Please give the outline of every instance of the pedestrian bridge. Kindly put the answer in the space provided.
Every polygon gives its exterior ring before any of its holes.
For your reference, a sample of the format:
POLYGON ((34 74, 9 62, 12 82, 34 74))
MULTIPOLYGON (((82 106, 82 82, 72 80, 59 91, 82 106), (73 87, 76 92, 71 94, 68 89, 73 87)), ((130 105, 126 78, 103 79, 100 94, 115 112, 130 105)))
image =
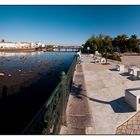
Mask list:
POLYGON ((81 50, 81 48, 79 47, 57 47, 59 48, 54 48, 53 51, 64 52, 77 52, 81 50))

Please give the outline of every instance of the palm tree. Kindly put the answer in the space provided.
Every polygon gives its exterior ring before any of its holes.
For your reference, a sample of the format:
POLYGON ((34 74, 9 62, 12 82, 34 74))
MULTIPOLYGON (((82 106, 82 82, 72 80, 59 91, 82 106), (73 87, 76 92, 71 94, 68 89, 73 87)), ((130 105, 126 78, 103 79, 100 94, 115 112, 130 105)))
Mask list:
POLYGON ((137 52, 138 50, 138 40, 136 35, 131 35, 131 37, 129 39, 129 47, 131 50, 132 51, 137 52))
POLYGON ((95 53, 96 49, 97 51, 98 45, 98 40, 97 36, 94 35, 90 38, 91 42, 91 47, 90 45, 91 49, 91 52, 94 53, 95 53))
POLYGON ((112 38, 110 36, 106 35, 101 35, 100 37, 99 35, 100 41, 99 51, 102 55, 102 57, 105 57, 106 61, 107 64, 107 58, 109 53, 113 53, 113 51, 112 38))
POLYGON ((87 50, 88 47, 90 47, 90 51, 91 53, 95 53, 95 52, 97 49, 97 37, 94 35, 92 36, 88 39, 84 45, 84 48, 87 50))
POLYGON ((121 35, 119 35, 114 39, 114 43, 112 44, 114 44, 119 48, 121 52, 125 52, 127 48, 127 42, 126 44, 128 36, 124 34, 121 35))

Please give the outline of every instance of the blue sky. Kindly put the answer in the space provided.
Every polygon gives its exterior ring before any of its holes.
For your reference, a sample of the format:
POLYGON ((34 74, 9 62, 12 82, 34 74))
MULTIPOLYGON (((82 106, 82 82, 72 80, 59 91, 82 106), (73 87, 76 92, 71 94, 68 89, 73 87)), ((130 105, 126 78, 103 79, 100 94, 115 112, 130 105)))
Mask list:
POLYGON ((96 35, 100 34, 100 33, 109 35, 115 38, 117 35, 124 34, 130 35, 135 34, 140 38, 140 6, 89 6, 0 6, 0 39, 10 40, 11 41, 40 41, 44 42, 48 44, 52 44, 75 45, 80 45, 84 43, 89 37, 95 34, 96 35))

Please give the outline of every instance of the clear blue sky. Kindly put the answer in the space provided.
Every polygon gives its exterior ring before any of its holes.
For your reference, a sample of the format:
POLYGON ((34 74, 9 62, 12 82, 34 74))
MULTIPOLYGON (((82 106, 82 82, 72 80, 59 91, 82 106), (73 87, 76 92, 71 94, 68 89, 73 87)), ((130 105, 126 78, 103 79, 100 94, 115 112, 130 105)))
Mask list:
POLYGON ((40 41, 45 42, 48 44, 53 44, 76 45, 80 45, 86 41, 90 36, 94 34, 96 35, 101 33, 109 35, 113 37, 121 34, 125 34, 129 35, 136 34, 140 37, 140 6, 0 6, 0 39, 3 39, 13 41, 40 41))

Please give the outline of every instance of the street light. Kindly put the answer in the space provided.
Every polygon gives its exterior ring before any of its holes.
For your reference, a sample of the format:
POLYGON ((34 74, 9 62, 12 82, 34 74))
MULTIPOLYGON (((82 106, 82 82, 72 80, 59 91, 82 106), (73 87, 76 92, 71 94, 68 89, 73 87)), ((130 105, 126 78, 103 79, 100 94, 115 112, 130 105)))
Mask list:
POLYGON ((87 47, 88 53, 89 54, 90 47, 87 47))
POLYGON ((139 54, 140 52, 140 43, 138 46, 139 50, 139 54))

